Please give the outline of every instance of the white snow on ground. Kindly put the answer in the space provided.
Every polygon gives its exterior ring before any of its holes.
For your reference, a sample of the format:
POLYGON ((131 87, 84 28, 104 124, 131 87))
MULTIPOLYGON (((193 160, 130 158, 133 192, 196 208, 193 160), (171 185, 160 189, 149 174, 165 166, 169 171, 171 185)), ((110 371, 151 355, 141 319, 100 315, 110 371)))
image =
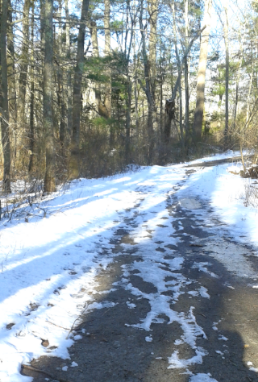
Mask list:
MULTIPOLYGON (((102 308, 108 305, 104 302, 93 302, 91 296, 96 286, 95 276, 113 261, 112 246, 109 241, 117 228, 121 228, 124 217, 131 217, 130 209, 144 199, 140 209, 141 217, 148 221, 150 229, 157 229, 156 223, 159 219, 159 215, 166 216, 165 205, 168 191, 184 177, 184 171, 179 169, 154 167, 142 168, 139 172, 117 176, 103 180, 83 180, 73 183, 68 191, 49 201, 42 202, 40 210, 35 207, 28 223, 14 218, 8 223, 2 220, 0 228, 1 241, 0 254, 0 314, 0 379, 6 382, 31 381, 31 378, 21 376, 19 373, 21 365, 44 354, 68 358, 69 354, 67 350, 75 340, 72 330, 80 313, 102 308), (43 340, 48 340, 49 345, 46 349, 41 344, 43 340), (43 208, 46 217, 39 216, 43 208)), ((147 239, 143 227, 141 233, 136 235, 139 241, 147 239)), ((166 236, 172 232, 168 226, 166 236)))
POLYGON ((228 270, 238 275, 253 278, 257 278, 257 272, 254 271, 248 261, 244 256, 247 252, 246 248, 240 246, 233 243, 230 243, 223 240, 218 241, 216 240, 211 240, 204 246, 204 250, 212 252, 209 254, 218 260, 223 263, 228 270), (227 255, 231 253, 233 255, 227 255))
MULTIPOLYGON (((205 168, 190 176, 179 191, 172 188, 185 178, 186 169, 182 164, 163 168, 158 166, 141 168, 139 171, 97 180, 83 180, 73 182, 66 192, 56 194, 53 199, 43 200, 39 206, 22 206, 27 212, 28 223, 19 218, 19 209, 10 222, 4 219, 0 223, 0 381, 9 382, 30 382, 32 378, 19 375, 21 365, 43 355, 56 356, 69 359, 68 348, 79 338, 74 329, 78 323, 80 313, 115 306, 112 303, 93 301, 92 296, 97 285, 95 276, 112 262, 115 256, 112 252, 113 245, 109 242, 118 228, 125 228, 124 218, 133 218, 137 227, 129 233, 138 247, 137 257, 142 256, 142 261, 135 260, 133 265, 124 266, 122 284, 136 296, 148 299, 150 306, 150 310, 146 317, 134 327, 150 331, 152 323, 165 321, 159 316, 167 315, 169 322, 177 321, 180 325, 184 334, 176 343, 178 349, 168 359, 170 368, 181 367, 185 368, 194 363, 200 363, 206 354, 205 350, 195 345, 197 336, 207 337, 201 327, 197 325, 192 307, 187 315, 173 311, 170 298, 161 292, 171 291, 174 303, 184 291, 184 286, 193 283, 180 273, 184 259, 176 256, 176 251, 166 248, 166 254, 170 253, 172 257, 166 258, 157 248, 164 249, 166 245, 178 246, 179 242, 173 235, 172 223, 173 219, 166 208, 167 197, 177 192, 182 208, 195 209, 202 219, 201 200, 209 201, 219 219, 227 225, 223 226, 237 240, 243 240, 258 246, 258 216, 256 208, 244 205, 246 185, 250 182, 227 171, 228 165, 205 168), (138 275, 157 288, 151 293, 143 293, 127 282, 129 270, 139 270, 138 275), (186 343, 193 349, 193 356, 189 359, 180 359, 180 347, 181 343, 186 343), (139 204, 137 215, 131 210, 139 204), (44 340, 49 342, 48 347, 41 346, 44 340)), ((200 374, 191 377, 190 382, 215 382, 208 374, 200 374)), ((207 269, 208 263, 199 263, 195 265, 200 271, 207 272, 214 277, 218 277, 207 269)), ((197 292, 203 298, 209 298, 208 290, 200 286, 197 292)), ((249 268, 244 267, 241 276, 250 275, 253 271, 249 264, 249 268)), ((204 159, 206 160, 222 159, 222 155, 204 159)), ((241 250, 237 255, 243 260, 245 255, 241 250)), ((127 302, 128 308, 134 308, 133 304, 127 302)), ((217 261, 222 261, 222 257, 217 256, 217 261)), ((212 227, 215 222, 207 221, 212 227)), ((124 244, 124 250, 131 244, 124 244)), ((235 253, 231 253, 233 261, 235 253)), ((73 362, 70 367, 76 366, 73 362)))
MULTIPOLYGON (((214 208, 216 215, 222 223, 224 223, 223 229, 229 229, 234 239, 240 242, 248 242, 258 246, 258 184, 257 180, 245 179, 231 173, 232 165, 227 164, 204 168, 191 175, 191 176, 185 184, 183 189, 179 192, 180 198, 185 196, 194 198, 197 197, 210 203, 210 206, 214 208), (255 203, 250 194, 257 194, 256 201, 256 208, 253 204, 255 203), (252 203, 248 206, 248 201, 252 203)), ((238 162, 237 167, 242 166, 238 162)))
POLYGON ((204 287, 202 285, 199 291, 199 292, 202 297, 210 299, 210 295, 208 293, 207 289, 204 287))

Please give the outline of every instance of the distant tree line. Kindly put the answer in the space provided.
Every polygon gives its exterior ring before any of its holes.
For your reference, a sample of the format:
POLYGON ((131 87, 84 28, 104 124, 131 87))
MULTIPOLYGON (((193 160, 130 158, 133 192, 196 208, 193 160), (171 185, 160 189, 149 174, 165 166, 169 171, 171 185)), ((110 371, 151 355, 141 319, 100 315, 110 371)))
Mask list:
POLYGON ((11 193, 11 182, 20 179, 28 181, 35 179, 44 179, 44 193, 54 192, 60 182, 81 177, 94 177, 108 175, 125 169, 128 164, 149 165, 180 161, 220 148, 256 148, 258 143, 257 124, 258 94, 258 5, 251 0, 240 4, 233 0, 97 0, 70 1, 66 0, 0 0, 0 115, 1 131, 0 154, 0 176, 3 193, 11 193))

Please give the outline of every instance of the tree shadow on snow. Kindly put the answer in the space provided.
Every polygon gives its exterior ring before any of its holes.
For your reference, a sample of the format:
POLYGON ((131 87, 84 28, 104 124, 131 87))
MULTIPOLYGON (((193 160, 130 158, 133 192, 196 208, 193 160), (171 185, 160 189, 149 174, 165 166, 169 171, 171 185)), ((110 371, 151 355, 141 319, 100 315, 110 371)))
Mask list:
MULTIPOLYGON (((186 232, 202 238, 208 234, 199 226, 195 226, 195 217, 193 213, 187 213, 178 207, 174 216, 181 219, 185 231, 177 231, 174 236, 182 239, 177 248, 173 253, 175 257, 184 256, 184 268, 180 271, 190 283, 184 285, 183 293, 174 304, 172 292, 171 297, 171 309, 187 317, 192 307, 196 322, 206 334, 196 333, 196 348, 193 349, 182 340, 182 336, 187 334, 178 322, 169 323, 166 316, 159 317, 160 321, 152 324, 150 332, 134 327, 145 319, 150 309, 149 299, 133 293, 131 287, 125 288, 127 283, 147 294, 155 293, 155 285, 142 279, 134 267, 128 272, 126 280, 124 272, 126 265, 143 261, 143 255, 139 243, 134 245, 131 233, 135 225, 134 218, 127 219, 126 227, 117 232, 112 239, 114 258, 112 265, 98 276, 99 287, 94 297, 98 302, 113 303, 105 308, 93 310, 82 316, 81 320, 71 333, 72 338, 79 334, 73 346, 69 349, 70 359, 66 360, 53 357, 43 357, 31 363, 32 366, 53 376, 53 380, 76 382, 120 382, 124 381, 165 382, 169 381, 186 382, 190 381, 190 375, 180 368, 168 369, 168 357, 177 353, 179 360, 188 360, 196 354, 196 350, 205 351, 206 355, 202 356, 202 363, 195 363, 186 366, 190 373, 199 376, 200 381, 210 382, 202 378, 202 374, 209 374, 219 382, 231 382, 258 381, 258 373, 249 369, 248 361, 258 366, 257 354, 258 332, 255 304, 256 294, 254 290, 246 287, 246 282, 230 274, 221 263, 201 252, 200 248, 190 248, 190 239, 181 233, 186 232), (209 270, 220 276, 216 278, 193 267, 196 262, 209 262, 209 270), (197 292, 202 287, 206 288, 210 298, 191 292, 197 292), (132 244, 123 247, 123 243, 132 244), (235 285, 233 290, 228 285, 235 285)), ((34 376, 33 382, 45 382, 46 375, 24 369, 22 374, 34 376)), ((157 227, 155 234, 161 241, 164 236, 164 227, 157 227)), ((160 251, 160 260, 172 255, 171 250, 160 251)), ((153 251, 160 249, 157 242, 153 251)), ((169 207, 176 201, 170 201, 169 207)))

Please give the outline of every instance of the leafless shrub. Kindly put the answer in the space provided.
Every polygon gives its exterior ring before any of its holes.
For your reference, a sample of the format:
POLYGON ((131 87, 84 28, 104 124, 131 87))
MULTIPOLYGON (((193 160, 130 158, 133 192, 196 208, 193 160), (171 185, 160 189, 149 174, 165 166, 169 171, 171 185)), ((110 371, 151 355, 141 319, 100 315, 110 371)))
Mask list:
POLYGON ((245 205, 257 208, 258 206, 258 183, 255 183, 249 182, 245 184, 245 205))

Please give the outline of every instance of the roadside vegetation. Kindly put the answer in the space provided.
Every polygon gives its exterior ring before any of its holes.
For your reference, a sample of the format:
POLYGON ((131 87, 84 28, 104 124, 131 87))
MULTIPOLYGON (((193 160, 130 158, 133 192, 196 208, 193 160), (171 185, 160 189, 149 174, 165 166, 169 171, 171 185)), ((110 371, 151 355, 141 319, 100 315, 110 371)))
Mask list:
POLYGON ((0 53, 1 66, 0 85, 0 115, 1 129, 0 152, 0 174, 2 195, 9 195, 17 181, 30 185, 30 192, 37 193, 40 188, 45 194, 55 191, 58 185, 80 177, 102 177, 126 170, 129 165, 144 165, 176 163, 231 149, 241 151, 248 149, 254 154, 251 166, 246 168, 243 160, 243 176, 257 177, 258 109, 257 39, 258 29, 258 8, 256 2, 249 0, 240 3, 235 0, 156 0, 112 1, 24 0, 20 2, 2 0, 0 4, 1 28, 0 53))

